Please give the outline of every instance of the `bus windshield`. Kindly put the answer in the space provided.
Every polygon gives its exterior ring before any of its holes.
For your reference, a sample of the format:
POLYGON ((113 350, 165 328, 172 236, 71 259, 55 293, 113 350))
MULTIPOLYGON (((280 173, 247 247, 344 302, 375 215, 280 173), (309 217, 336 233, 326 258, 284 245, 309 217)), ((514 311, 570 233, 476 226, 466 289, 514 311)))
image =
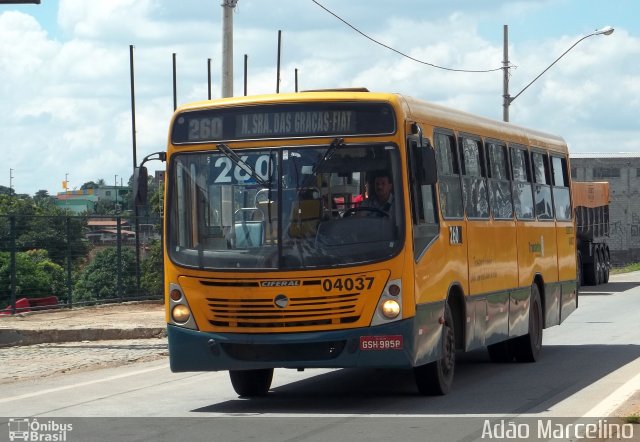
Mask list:
POLYGON ((180 153, 173 156, 169 167, 168 244, 169 256, 175 264, 202 269, 248 270, 301 269, 330 267, 369 263, 389 258, 400 251, 404 236, 401 190, 400 159, 397 146, 391 143, 348 144, 337 139, 330 145, 232 150, 224 144, 214 151, 180 153), (386 202, 376 200, 377 181, 387 184, 390 196, 386 202))

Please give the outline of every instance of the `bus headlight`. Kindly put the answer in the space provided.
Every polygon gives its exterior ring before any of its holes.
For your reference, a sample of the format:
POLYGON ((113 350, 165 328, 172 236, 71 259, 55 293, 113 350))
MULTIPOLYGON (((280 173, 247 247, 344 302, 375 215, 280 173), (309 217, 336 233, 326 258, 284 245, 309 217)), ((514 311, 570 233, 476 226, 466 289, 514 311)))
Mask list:
POLYGON ((198 329, 197 325, 184 292, 178 283, 170 283, 169 286, 167 300, 166 298, 169 325, 170 324, 176 325, 185 328, 196 330, 198 329))
POLYGON ((403 319, 402 304, 402 282, 399 278, 394 280, 389 280, 385 286, 381 294, 371 322, 371 326, 386 324, 392 321, 398 321, 403 319))
POLYGON ((176 323, 180 323, 182 324, 187 322, 191 316, 191 312, 187 306, 182 304, 178 304, 173 307, 172 312, 172 318, 176 323))
POLYGON ((384 316, 389 319, 393 319, 397 317, 400 313, 400 306, 397 301, 393 300, 387 300, 382 303, 381 307, 381 311, 384 316))

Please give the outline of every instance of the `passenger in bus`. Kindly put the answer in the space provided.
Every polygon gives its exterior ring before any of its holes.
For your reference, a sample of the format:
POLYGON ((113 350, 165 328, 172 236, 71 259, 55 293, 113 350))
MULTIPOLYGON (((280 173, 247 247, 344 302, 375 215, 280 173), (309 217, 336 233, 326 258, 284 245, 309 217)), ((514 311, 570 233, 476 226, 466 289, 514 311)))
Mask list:
MULTIPOLYGON (((369 198, 364 201, 363 202, 360 207, 365 208, 377 209, 377 211, 382 212, 391 217, 394 200, 393 193, 393 184, 391 176, 387 171, 383 171, 376 174, 373 183, 374 192, 373 195, 369 194, 369 198)), ((376 216, 376 210, 364 211, 365 215, 376 216)))

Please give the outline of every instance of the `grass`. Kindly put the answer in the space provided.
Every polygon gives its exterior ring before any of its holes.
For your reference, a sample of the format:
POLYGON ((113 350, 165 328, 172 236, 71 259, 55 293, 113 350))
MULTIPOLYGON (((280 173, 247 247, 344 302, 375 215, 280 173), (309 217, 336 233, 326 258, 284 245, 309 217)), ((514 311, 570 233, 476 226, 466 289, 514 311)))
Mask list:
POLYGON ((640 271, 640 263, 635 263, 620 267, 616 267, 611 269, 610 273, 613 274, 618 274, 631 272, 636 271, 640 271))
POLYGON ((627 423, 636 424, 640 423, 640 415, 637 414, 637 413, 633 413, 635 414, 632 414, 623 418, 622 419, 627 423))

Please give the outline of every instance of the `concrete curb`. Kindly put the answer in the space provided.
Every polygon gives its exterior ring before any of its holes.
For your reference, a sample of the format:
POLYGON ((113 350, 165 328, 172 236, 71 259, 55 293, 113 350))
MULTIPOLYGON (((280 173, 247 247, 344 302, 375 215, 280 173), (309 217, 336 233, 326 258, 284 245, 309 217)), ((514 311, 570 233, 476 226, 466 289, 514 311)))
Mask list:
POLYGON ((51 343, 109 340, 136 339, 160 338, 166 336, 166 328, 162 327, 139 327, 141 328, 117 329, 96 329, 92 328, 82 329, 55 329, 33 330, 4 329, 0 330, 0 347, 23 346, 51 343))

